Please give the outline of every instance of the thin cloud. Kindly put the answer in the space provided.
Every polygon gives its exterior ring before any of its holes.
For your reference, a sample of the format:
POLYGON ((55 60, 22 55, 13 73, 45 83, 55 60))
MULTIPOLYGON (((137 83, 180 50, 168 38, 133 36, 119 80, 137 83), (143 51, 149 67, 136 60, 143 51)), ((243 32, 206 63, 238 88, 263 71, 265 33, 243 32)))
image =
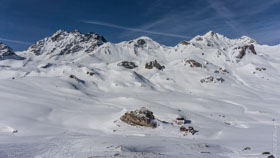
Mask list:
POLYGON ((214 0, 208 0, 208 2, 210 5, 216 12, 219 16, 224 18, 225 20, 225 24, 226 24, 233 30, 237 33, 241 31, 244 35, 245 32, 244 29, 243 29, 238 21, 234 20, 235 15, 236 16, 234 12, 233 12, 225 6, 223 2, 218 1, 214 0))
POLYGON ((81 21, 84 23, 96 25, 104 26, 118 29, 130 31, 137 32, 142 32, 150 34, 154 34, 159 35, 173 37, 181 38, 185 39, 190 37, 176 34, 165 33, 163 32, 152 31, 144 29, 136 28, 127 27, 119 25, 111 24, 112 23, 107 23, 96 21, 81 21))
POLYGON ((0 41, 3 41, 15 43, 29 45, 33 44, 32 43, 21 41, 14 40, 2 38, 0 36, 0 41))

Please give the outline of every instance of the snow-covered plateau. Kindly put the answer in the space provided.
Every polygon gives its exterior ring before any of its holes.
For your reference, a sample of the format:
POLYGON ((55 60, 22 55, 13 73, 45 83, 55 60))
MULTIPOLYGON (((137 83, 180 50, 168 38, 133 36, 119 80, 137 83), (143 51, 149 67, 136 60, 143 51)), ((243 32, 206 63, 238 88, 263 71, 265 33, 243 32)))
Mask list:
POLYGON ((60 30, 54 34, 39 41, 29 47, 26 51, 16 52, 4 43, 0 43, 0 158, 102 158, 106 157, 127 158, 135 157, 172 158, 255 158, 280 157, 280 138, 279 134, 280 114, 280 45, 272 46, 262 45, 247 36, 243 36, 237 39, 231 39, 212 31, 196 37, 189 41, 183 41, 174 47, 164 46, 147 37, 140 37, 136 39, 119 43, 110 43, 101 35, 94 33, 83 34, 76 30, 72 32, 60 30), (153 112, 153 128, 128 124, 120 119, 127 112, 141 109, 143 107, 153 112), (177 117, 185 119, 182 125, 176 123, 177 117))

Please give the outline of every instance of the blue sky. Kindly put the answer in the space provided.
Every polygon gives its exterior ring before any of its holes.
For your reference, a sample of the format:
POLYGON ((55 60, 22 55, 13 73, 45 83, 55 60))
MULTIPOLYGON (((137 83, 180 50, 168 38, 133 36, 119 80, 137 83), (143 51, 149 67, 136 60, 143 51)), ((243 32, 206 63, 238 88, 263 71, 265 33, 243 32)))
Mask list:
POLYGON ((4 42, 16 50, 24 50, 33 43, 45 37, 50 35, 59 29, 70 31, 77 29, 84 33, 89 32, 95 32, 104 35, 107 40, 113 42, 117 42, 134 39, 140 36, 148 36, 157 41, 163 44, 171 46, 175 45, 182 40, 188 40, 198 34, 203 34, 210 30, 223 34, 231 38, 237 38, 242 35, 246 35, 255 39, 262 44, 274 45, 280 43, 280 0, 101 0, 25 0, 0 0, 0 41, 4 42))

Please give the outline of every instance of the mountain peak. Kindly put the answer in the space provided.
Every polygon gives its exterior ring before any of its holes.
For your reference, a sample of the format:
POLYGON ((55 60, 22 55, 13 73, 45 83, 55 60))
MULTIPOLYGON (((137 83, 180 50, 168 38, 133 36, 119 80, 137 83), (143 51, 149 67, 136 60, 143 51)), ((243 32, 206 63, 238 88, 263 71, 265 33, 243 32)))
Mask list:
POLYGON ((53 56, 76 53, 83 50, 84 51, 88 53, 93 51, 94 49, 103 44, 107 42, 105 38, 101 35, 92 32, 83 34, 77 30, 73 30, 75 31, 69 33, 64 30, 59 30, 49 37, 47 37, 37 42, 30 47, 28 49, 29 52, 33 52, 35 55, 50 54, 53 56))
POLYGON ((212 37, 216 35, 216 32, 215 32, 211 30, 209 31, 202 36, 212 37))
POLYGON ((24 59, 21 57, 16 55, 13 49, 7 45, 1 42, 0 43, 0 60, 9 59, 24 59))
POLYGON ((257 43, 256 40, 253 39, 253 38, 246 36, 245 37, 244 35, 239 38, 240 39, 246 43, 248 43, 252 44, 253 43, 257 43))

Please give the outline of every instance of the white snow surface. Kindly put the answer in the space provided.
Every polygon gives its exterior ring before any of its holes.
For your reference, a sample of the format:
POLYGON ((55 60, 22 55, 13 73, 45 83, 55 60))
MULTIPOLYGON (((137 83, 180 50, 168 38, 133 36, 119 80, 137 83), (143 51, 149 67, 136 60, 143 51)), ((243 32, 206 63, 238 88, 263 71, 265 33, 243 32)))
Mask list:
MULTIPOLYGON (((272 46, 261 45, 251 38, 244 36, 238 39, 231 39, 211 31, 204 35, 195 37, 186 44, 181 43, 173 47, 164 46, 147 37, 140 37, 136 39, 115 44, 110 42, 105 42, 90 52, 85 52, 84 48, 77 52, 61 55, 58 50, 50 53, 59 44, 46 39, 41 49, 40 55, 35 55, 31 49, 21 52, 16 52, 17 56, 25 57, 20 60, 8 59, 0 61, 0 158, 63 158, 113 157, 192 158, 263 158, 268 156, 261 153, 268 152, 279 158, 279 140, 280 104, 280 45, 272 46), (129 126, 119 119, 125 112, 139 109, 145 107, 154 113, 158 127, 154 128, 129 126), (187 120, 185 127, 191 126, 198 131, 195 135, 180 133, 180 125, 176 125, 175 120, 177 116, 184 116, 187 120), (235 59, 241 46, 254 44, 257 55, 246 51, 246 55, 240 60, 235 59), (156 59, 165 69, 145 69, 145 64, 156 59), (218 78, 223 78, 224 82, 218 82, 201 83, 200 80, 211 76, 218 78), (130 69, 117 65, 122 61, 134 62, 138 67, 130 69), (190 67, 185 61, 191 59, 199 62, 202 67, 190 67), (68 77, 73 74, 77 79, 68 77), (255 68, 266 68, 259 71, 255 68), (242 150, 246 147, 251 147, 247 150, 242 150), (222 72, 225 68, 229 72, 222 72)), ((73 41, 80 42, 70 32, 60 43, 59 48, 64 49, 63 44, 73 41)), ((79 45, 87 48, 91 45, 86 42, 79 45)))

